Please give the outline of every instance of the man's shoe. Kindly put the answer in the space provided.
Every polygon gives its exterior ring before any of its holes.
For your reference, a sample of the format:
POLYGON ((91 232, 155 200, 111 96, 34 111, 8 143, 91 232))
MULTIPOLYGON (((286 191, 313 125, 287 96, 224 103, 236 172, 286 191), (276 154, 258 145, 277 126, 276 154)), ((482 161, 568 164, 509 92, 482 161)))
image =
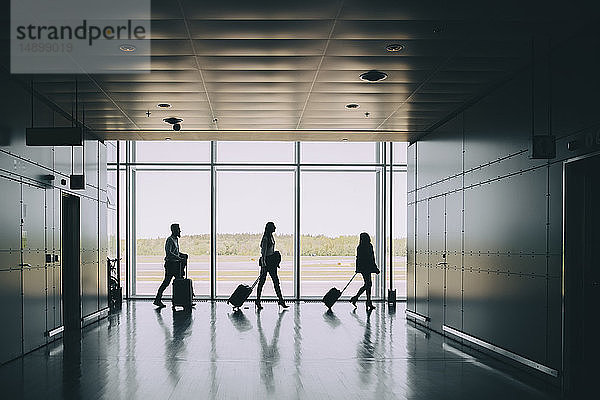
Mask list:
POLYGON ((160 300, 154 300, 153 304, 156 306, 162 308, 167 306, 160 300))

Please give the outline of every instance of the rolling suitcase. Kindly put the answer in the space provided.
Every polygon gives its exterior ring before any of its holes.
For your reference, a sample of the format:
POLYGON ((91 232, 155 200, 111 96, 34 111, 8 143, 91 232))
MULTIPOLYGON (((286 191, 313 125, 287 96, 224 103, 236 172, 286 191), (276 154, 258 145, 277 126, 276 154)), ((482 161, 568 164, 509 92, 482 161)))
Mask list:
POLYGON ((172 305, 174 310, 176 306, 182 307, 186 310, 191 311, 193 305, 192 301, 193 297, 193 291, 192 280, 186 278, 185 271, 186 271, 184 266, 182 266, 182 278, 175 278, 173 281, 173 288, 172 305))
POLYGON ((257 278, 251 287, 244 284, 240 284, 232 294, 227 301, 227 303, 232 305, 234 309, 239 309, 248 298, 252 292, 259 280, 259 278, 257 278))
POLYGON ((337 301, 341 296, 342 294, 352 281, 356 275, 356 272, 353 276, 343 289, 342 291, 336 288, 335 287, 329 290, 325 295, 322 300, 325 305, 330 309, 337 301))

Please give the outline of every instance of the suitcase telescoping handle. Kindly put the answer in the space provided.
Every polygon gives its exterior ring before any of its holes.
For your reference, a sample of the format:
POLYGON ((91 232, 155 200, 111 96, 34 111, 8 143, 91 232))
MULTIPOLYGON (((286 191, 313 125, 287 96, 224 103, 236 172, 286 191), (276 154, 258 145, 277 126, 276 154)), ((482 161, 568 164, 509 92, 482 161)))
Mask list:
POLYGON ((350 280, 346 285, 341 292, 342 293, 343 293, 353 280, 357 273, 355 273, 350 280))
POLYGON ((254 281, 254 282, 251 287, 253 291, 254 288, 257 284, 259 282, 260 276, 254 281))

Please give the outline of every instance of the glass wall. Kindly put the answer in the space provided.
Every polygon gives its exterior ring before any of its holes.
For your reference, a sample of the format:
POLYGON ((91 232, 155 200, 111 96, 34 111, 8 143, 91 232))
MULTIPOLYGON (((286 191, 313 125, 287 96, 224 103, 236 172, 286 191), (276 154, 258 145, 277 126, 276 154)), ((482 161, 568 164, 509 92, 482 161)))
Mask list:
MULTIPOLYGON (((377 230, 378 179, 380 174, 372 171, 352 170, 331 171, 315 170, 302 170, 301 178, 300 269, 300 291, 304 297, 321 297, 333 286, 342 289, 354 274, 356 250, 361 232, 367 232, 372 238, 377 260, 378 239, 377 230)), ((358 276, 349 286, 343 296, 352 296, 362 284, 362 278, 358 276)))
MULTIPOLYGON (((210 295, 210 171, 164 170, 138 170, 135 175, 135 238, 135 258, 134 291, 136 295, 154 295, 164 276, 165 241, 170 234, 170 224, 179 223, 181 230, 181 237, 179 241, 180 251, 189 255, 187 273, 193 282, 194 294, 201 296, 210 295)), ((165 291, 165 295, 171 295, 171 286, 165 291)))
MULTIPOLYGON (((153 297, 163 278, 164 243, 171 223, 178 222, 182 228, 181 251, 190 254, 189 277, 193 279, 195 295, 201 298, 227 298, 239 283, 252 284, 259 273, 260 241, 266 222, 273 221, 277 227, 275 234, 276 247, 284 256, 279 275, 285 298, 320 298, 333 286, 342 289, 354 273, 356 250, 360 233, 367 232, 371 237, 381 274, 374 277, 374 298, 383 298, 391 271, 398 298, 406 298, 406 143, 234 142, 167 142, 121 142, 121 220, 122 258, 127 260, 128 291, 131 297, 153 297)), ((109 193, 116 190, 116 157, 109 155, 109 193)), ((349 298, 363 283, 359 274, 343 295, 349 298)), ((264 297, 275 297, 273 287, 268 277, 263 293, 264 297)), ((113 220, 108 226, 116 250, 115 224, 113 220)), ((115 220, 116 208, 109 205, 109 219, 115 220)), ((164 294, 170 296, 170 286, 164 294)))
MULTIPOLYGON (((294 297, 293 279, 294 263, 294 170, 224 170, 218 169, 217 174, 217 252, 216 275, 216 296, 228 297, 241 282, 251 285, 258 276, 259 269, 258 262, 260 255, 260 243, 266 222, 271 221, 276 225, 275 239, 277 248, 282 254, 281 268, 278 272, 284 297, 294 297)), ((265 297, 275 296, 269 277, 263 291, 265 297)))

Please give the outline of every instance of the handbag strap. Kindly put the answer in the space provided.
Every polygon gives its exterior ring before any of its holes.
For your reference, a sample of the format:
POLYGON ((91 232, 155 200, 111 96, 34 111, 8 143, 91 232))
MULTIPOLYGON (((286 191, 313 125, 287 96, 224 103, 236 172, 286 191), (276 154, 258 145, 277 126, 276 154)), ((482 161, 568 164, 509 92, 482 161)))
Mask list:
POLYGON ((342 293, 343 293, 353 280, 357 273, 356 274, 356 271, 350 280, 346 285, 341 292, 342 293))

